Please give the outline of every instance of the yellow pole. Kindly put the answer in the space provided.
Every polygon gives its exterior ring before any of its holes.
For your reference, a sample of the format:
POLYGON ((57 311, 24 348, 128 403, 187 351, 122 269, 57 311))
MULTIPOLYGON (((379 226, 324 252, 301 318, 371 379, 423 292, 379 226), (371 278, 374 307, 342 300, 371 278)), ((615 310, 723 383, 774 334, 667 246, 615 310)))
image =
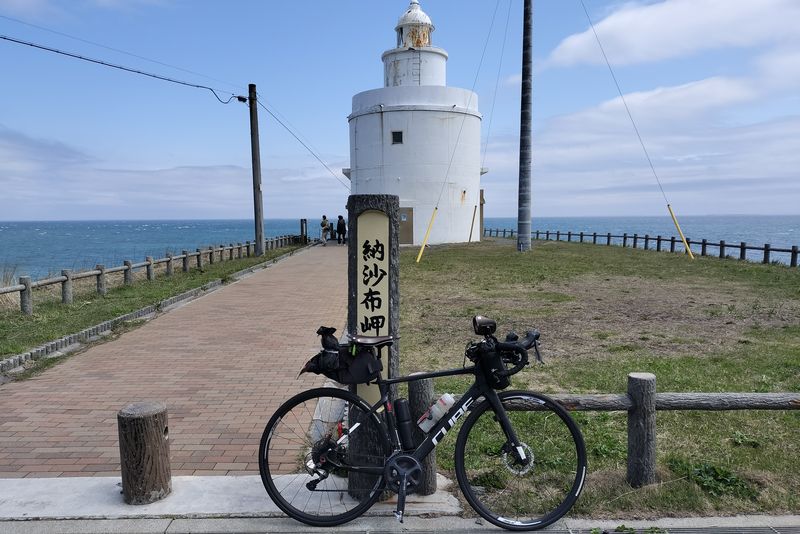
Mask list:
POLYGON ((472 223, 471 221, 470 233, 468 242, 472 243, 470 242, 472 237, 475 219, 477 209, 477 205, 475 205, 473 210, 472 223))
POLYGON ((425 234, 424 239, 417 257, 415 262, 419 263, 423 254, 426 245, 429 238, 430 231, 431 231, 434 220, 438 210, 438 207, 435 207, 432 214, 430 221, 425 234))
POLYGON ((670 205, 671 204, 667 204, 668 209, 674 223, 680 236, 686 251, 689 255, 693 261, 694 257, 684 235, 681 229, 677 219, 670 205))

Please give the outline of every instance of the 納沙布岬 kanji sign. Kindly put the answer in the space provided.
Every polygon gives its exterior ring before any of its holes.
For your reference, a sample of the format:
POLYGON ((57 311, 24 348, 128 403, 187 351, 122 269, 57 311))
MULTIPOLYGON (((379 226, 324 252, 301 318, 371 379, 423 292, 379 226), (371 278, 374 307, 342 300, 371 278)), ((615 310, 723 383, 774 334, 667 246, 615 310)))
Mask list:
POLYGON ((386 214, 375 210, 362 212, 358 219, 357 268, 356 274, 358 322, 357 327, 361 335, 374 336, 389 334, 389 219, 386 214))

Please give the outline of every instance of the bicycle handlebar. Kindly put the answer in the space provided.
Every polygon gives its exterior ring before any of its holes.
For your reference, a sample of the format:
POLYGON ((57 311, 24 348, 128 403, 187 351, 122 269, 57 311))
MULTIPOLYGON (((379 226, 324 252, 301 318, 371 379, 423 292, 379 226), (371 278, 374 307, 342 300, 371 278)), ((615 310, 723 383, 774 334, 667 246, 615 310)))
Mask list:
POLYGON ((541 361, 541 357, 538 350, 537 341, 541 334, 537 330, 527 331, 526 337, 521 341, 516 341, 516 334, 511 333, 506 338, 514 340, 505 342, 495 341, 495 348, 501 352, 510 352, 519 355, 515 365, 511 369, 505 370, 497 371, 497 375, 503 377, 510 376, 518 372, 528 365, 529 361, 527 349, 533 347, 537 356, 537 361, 541 361))

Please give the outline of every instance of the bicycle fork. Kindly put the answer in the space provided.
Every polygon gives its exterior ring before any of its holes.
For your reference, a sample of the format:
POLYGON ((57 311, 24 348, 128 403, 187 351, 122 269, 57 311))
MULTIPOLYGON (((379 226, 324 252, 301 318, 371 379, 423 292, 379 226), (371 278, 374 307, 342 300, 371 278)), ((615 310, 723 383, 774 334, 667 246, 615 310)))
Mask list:
POLYGON ((492 391, 485 395, 490 404, 507 440, 502 449, 506 454, 511 454, 514 463, 523 467, 528 465, 533 460, 528 453, 527 455, 522 444, 519 440, 512 426, 507 413, 495 390, 490 390, 492 391))

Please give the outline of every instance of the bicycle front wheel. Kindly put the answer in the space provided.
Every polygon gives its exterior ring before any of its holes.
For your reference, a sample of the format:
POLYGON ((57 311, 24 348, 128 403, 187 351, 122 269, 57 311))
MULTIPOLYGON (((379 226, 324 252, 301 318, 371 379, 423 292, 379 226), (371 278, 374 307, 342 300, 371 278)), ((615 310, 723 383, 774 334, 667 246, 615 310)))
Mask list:
POLYGON ((523 462, 516 461, 504 432, 489 403, 485 401, 475 408, 467 418, 458 436, 455 453, 455 467, 459 485, 466 499, 478 513, 493 524, 511 530, 535 530, 553 523, 569 511, 581 491, 586 471, 586 455, 583 439, 577 426, 564 408, 545 396, 524 391, 509 391, 498 393, 527 460, 523 462))
POLYGON ((264 430, 259 449, 259 464, 262 481, 273 502, 290 517, 313 526, 331 526, 341 524, 358 517, 377 501, 383 489, 383 476, 352 472, 351 467, 364 467, 382 468, 391 448, 380 420, 375 414, 369 414, 370 407, 359 397, 349 391, 332 388, 317 388, 296 395, 283 404, 272 417, 264 430))

